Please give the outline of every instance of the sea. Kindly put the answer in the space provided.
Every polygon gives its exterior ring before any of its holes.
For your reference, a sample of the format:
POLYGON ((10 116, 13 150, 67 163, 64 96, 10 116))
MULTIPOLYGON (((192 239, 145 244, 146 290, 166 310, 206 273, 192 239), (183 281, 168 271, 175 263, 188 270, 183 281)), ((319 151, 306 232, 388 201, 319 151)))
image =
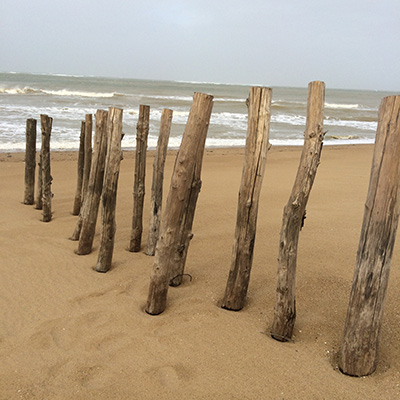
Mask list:
MULTIPOLYGON (((269 86, 253 84, 226 84, 202 82, 147 80, 54 74, 35 74, 7 72, 0 74, 0 152, 17 152, 25 150, 25 131, 27 118, 34 118, 38 120, 38 150, 40 145, 40 114, 46 114, 54 119, 51 136, 51 150, 78 150, 81 121, 85 119, 85 114, 95 114, 97 109, 107 109, 111 107, 123 108, 123 130, 125 134, 122 144, 123 149, 134 149, 136 144, 136 127, 140 104, 150 106, 150 126, 148 144, 149 149, 156 147, 162 110, 168 108, 174 110, 169 144, 169 148, 179 148, 192 102, 194 91, 214 95, 214 104, 206 143, 206 147, 244 147, 247 128, 247 113, 246 100, 251 86, 269 86)), ((331 89, 327 83, 325 99, 324 128, 327 132, 324 141, 325 145, 363 144, 374 143, 378 117, 378 108, 382 98, 395 93, 376 91, 331 89)), ((272 99, 270 133, 270 141, 271 145, 299 146, 303 145, 306 115, 308 83, 303 87, 272 87, 272 99)))

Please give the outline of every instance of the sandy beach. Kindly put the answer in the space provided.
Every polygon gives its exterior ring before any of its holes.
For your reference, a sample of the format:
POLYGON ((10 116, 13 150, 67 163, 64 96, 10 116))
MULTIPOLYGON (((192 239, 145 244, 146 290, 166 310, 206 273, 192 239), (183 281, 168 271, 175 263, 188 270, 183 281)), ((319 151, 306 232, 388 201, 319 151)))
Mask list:
MULTIPOLYGON (((300 236, 297 276, 297 318, 293 342, 279 343, 267 335, 272 323, 275 292, 277 259, 282 212, 291 192, 302 148, 274 147, 269 151, 259 209, 253 266, 246 307, 240 312, 223 311, 219 305, 223 295, 229 270, 236 215, 237 200, 245 149, 207 149, 204 157, 202 177, 203 184, 198 202, 186 270, 194 279, 186 279, 181 287, 169 289, 167 309, 161 316, 149 316, 144 311, 153 259, 143 253, 127 252, 132 217, 134 152, 125 152, 121 167, 117 203, 117 230, 112 269, 106 275, 93 271, 97 258, 100 227, 98 223, 93 252, 85 257, 73 254, 78 244, 69 240, 78 217, 71 215, 76 183, 76 153, 52 152, 53 220, 49 223, 41 222, 41 212, 22 204, 24 185, 24 154, 0 153, 0 199, 2 206, 0 217, 0 399, 60 399, 230 399, 397 399, 400 395, 400 255, 398 243, 395 248, 380 342, 379 363, 375 374, 364 378, 352 378, 339 373, 336 357, 345 319, 368 186, 373 146, 325 146, 307 209, 307 218, 300 236)), ((153 154, 149 152, 147 160, 147 176, 142 247, 146 246, 153 154)), ((176 152, 172 151, 167 155, 164 192, 166 198, 176 152)))

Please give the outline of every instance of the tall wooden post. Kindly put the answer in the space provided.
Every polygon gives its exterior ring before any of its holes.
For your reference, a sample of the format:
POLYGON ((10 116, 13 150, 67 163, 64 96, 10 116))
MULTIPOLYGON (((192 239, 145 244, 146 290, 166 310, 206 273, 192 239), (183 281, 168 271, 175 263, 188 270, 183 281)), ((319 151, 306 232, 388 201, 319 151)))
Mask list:
POLYGON ((80 143, 79 148, 77 168, 77 184, 74 201, 72 215, 79 215, 81 204, 82 186, 83 180, 84 162, 84 158, 85 152, 84 154, 85 136, 85 121, 82 121, 81 124, 80 143))
POLYGON ((36 137, 37 133, 36 129, 37 123, 36 119, 27 119, 26 124, 26 140, 25 163, 25 181, 24 200, 24 204, 29 205, 34 204, 34 194, 35 178, 36 156, 36 137))
POLYGON ((346 374, 354 376, 362 376, 370 374, 375 370, 377 362, 378 341, 383 313, 392 256, 399 216, 400 204, 399 184, 400 186, 400 96, 391 96, 383 99, 380 106, 377 131, 368 193, 365 205, 364 216, 357 256, 353 282, 339 357, 339 368, 346 374))
POLYGON ((92 114, 85 114, 85 133, 84 156, 84 164, 83 175, 81 195, 81 205, 83 204, 84 198, 86 195, 87 190, 89 181, 91 164, 92 154, 92 114))
POLYGON ((189 203, 194 182, 197 157, 199 152, 203 152, 204 145, 213 104, 213 96, 200 93, 195 93, 182 141, 176 160, 166 205, 160 228, 160 236, 156 248, 154 264, 150 280, 149 292, 147 301, 146 312, 153 315, 161 314, 165 310, 168 288, 172 277, 174 259, 180 240, 181 229, 189 203))
POLYGON ((159 135, 156 152, 153 164, 153 175, 151 192, 150 215, 149 229, 146 252, 145 253, 150 256, 154 256, 155 250, 159 235, 159 230, 161 218, 163 187, 165 161, 166 157, 169 138, 171 128, 173 111, 169 109, 163 109, 161 119, 159 135))
POLYGON ((115 216, 117 192, 121 155, 122 124, 123 110, 118 108, 111 107, 108 114, 107 129, 107 150, 101 203, 102 211, 102 227, 99 253, 96 267, 96 271, 101 272, 106 272, 110 269, 112 260, 116 227, 115 216))
POLYGON ((94 142, 88 187, 80 212, 78 220, 72 238, 74 240, 79 240, 77 255, 85 255, 91 253, 98 214, 99 203, 102 191, 107 145, 107 124, 108 112, 103 110, 97 110, 95 117, 95 133, 94 142))
POLYGON ((43 222, 50 222, 52 217, 52 209, 51 204, 52 200, 51 183, 52 181, 50 165, 50 139, 53 119, 45 115, 40 115, 41 120, 42 142, 42 159, 41 163, 42 175, 42 196, 43 222))
POLYGON ((243 308, 247 294, 253 257, 259 200, 267 156, 271 108, 272 88, 251 87, 249 95, 248 126, 246 144, 245 157, 239 194, 235 235, 232 253, 231 266, 222 306, 224 308, 237 311, 243 308))
POLYGON ((286 341, 291 339, 296 318, 295 299, 295 280, 299 234, 305 219, 306 207, 320 160, 324 136, 323 127, 323 121, 325 86, 324 82, 314 81, 309 84, 308 91, 308 98, 307 115, 304 144, 299 167, 289 200, 284 209, 279 248, 276 297, 273 325, 271 331, 273 338, 280 341, 286 341))
POLYGON ((133 196, 133 211, 131 235, 129 247, 129 251, 134 252, 139 252, 141 247, 141 243, 143 227, 143 211, 145 191, 146 154, 147 152, 147 141, 149 130, 150 107, 146 105, 140 105, 138 122, 137 125, 136 149, 134 181, 133 196))
POLYGON ((43 138, 42 140, 41 149, 39 154, 38 169, 37 167, 38 173, 36 185, 36 190, 35 209, 40 210, 42 210, 43 205, 42 202, 42 191, 43 187, 42 182, 42 163, 43 143, 43 138))

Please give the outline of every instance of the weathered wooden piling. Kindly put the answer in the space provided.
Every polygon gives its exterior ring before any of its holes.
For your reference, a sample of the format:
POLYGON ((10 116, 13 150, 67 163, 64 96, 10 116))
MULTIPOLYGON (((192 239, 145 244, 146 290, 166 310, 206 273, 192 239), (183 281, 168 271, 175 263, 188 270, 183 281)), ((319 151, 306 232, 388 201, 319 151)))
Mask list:
POLYGON ((88 188, 80 211, 78 220, 72 238, 79 241, 77 252, 78 255, 85 255, 91 253, 94 238, 100 199, 102 191, 104 174, 105 162, 107 147, 107 124, 108 112, 103 110, 97 110, 95 117, 95 132, 92 158, 88 188))
POLYGON ((36 188, 36 195, 34 208, 38 210, 42 210, 42 188, 43 190, 42 181, 42 157, 43 143, 43 139, 42 142, 41 149, 39 153, 39 158, 37 171, 38 171, 37 175, 36 188))
POLYGON ((181 228, 184 222, 189 205, 192 189, 197 186, 195 179, 196 162, 198 162, 198 154, 204 152, 204 146, 213 104, 213 96, 200 93, 194 93, 193 102, 176 160, 165 208, 161 222, 159 239, 156 248, 154 264, 150 279, 150 283, 146 309, 147 314, 156 315, 165 311, 168 288, 173 275, 175 256, 180 242, 181 228))
POLYGON ((80 142, 78 155, 77 170, 77 184, 74 201, 72 215, 79 215, 81 204, 82 189, 83 179, 84 163, 85 131, 85 121, 81 121, 81 125, 80 142))
POLYGON ((51 185, 52 181, 50 163, 50 141, 52 125, 53 119, 52 118, 42 114, 40 117, 41 121, 42 141, 41 161, 42 179, 42 202, 43 218, 43 222, 50 222, 52 218, 52 198, 51 185))
POLYGON ((25 176, 24 181, 25 185, 24 194, 24 204, 29 205, 34 205, 35 176, 36 158, 36 149, 37 123, 36 119, 27 119, 26 124, 26 139, 25 162, 25 176))
POLYGON ((116 227, 115 216, 117 192, 121 155, 122 126, 123 110, 118 108, 111 107, 108 112, 107 131, 107 150, 101 203, 102 211, 102 226, 99 253, 96 267, 96 271, 101 272, 106 272, 110 269, 112 260, 116 227))
POLYGON ((169 109, 163 109, 161 119, 159 135, 156 152, 153 164, 153 173, 151 193, 150 211, 149 230, 146 251, 145 253, 150 256, 154 256, 157 242, 158 241, 162 207, 162 206, 164 171, 165 162, 170 132, 171 128, 173 111, 169 109))
POLYGON ((223 308, 237 311, 242 309, 245 303, 250 277, 256 232, 259 199, 262 185, 268 149, 269 128, 270 123, 272 88, 251 87, 249 95, 248 104, 248 125, 244 163, 238 201, 236 228, 231 261, 231 265, 224 297, 222 303, 223 308))
POLYGON ((139 252, 141 248, 141 243, 143 227, 143 211, 145 191, 146 156, 147 152, 147 141, 149 130, 150 107, 146 105, 140 105, 137 125, 136 146, 135 169, 134 177, 133 200, 133 211, 131 235, 129 247, 129 251, 134 252, 139 252))
POLYGON ((83 177, 82 181, 81 200, 81 206, 82 206, 87 190, 89 181, 91 164, 92 154, 92 129, 93 121, 92 114, 85 114, 85 133, 84 156, 84 160, 83 177))
POLYGON ((271 334, 274 339, 281 341, 286 341, 292 338, 296 315, 295 300, 295 280, 299 234, 305 218, 306 207, 320 160, 324 136, 323 127, 323 121, 325 90, 325 83, 318 81, 309 83, 306 126, 305 131, 305 139, 299 167, 289 200, 284 209, 279 248, 276 297, 273 322, 271 334))
POLYGON ((399 216, 400 202, 399 186, 400 178, 400 96, 391 96, 383 99, 380 106, 377 131, 373 157, 369 188, 365 205, 364 216, 359 244, 353 281, 339 356, 339 368, 343 373, 354 376, 364 376, 375 372, 377 362, 378 342, 388 282, 392 256, 399 216))

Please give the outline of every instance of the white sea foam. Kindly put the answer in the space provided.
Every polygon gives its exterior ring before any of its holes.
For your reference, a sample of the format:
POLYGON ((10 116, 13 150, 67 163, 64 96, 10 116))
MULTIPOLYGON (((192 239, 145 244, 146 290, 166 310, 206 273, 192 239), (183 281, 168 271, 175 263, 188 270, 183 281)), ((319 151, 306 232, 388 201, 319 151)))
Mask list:
POLYGON ((338 109, 359 109, 361 106, 358 104, 341 104, 329 103, 325 103, 325 107, 327 108, 338 109))
POLYGON ((60 89, 62 90, 41 90, 42 93, 58 96, 65 96, 84 97, 105 98, 110 98, 116 96, 122 96, 123 94, 118 93, 114 92, 110 93, 92 92, 78 91, 73 91, 65 89, 60 89))
POLYGON ((76 91, 64 89, 56 90, 37 89, 29 87, 22 87, 24 88, 16 87, 11 88, 0 88, 0 93, 7 94, 15 95, 36 94, 44 94, 57 96, 76 97, 82 97, 105 98, 111 98, 117 96, 123 96, 123 94, 115 92, 108 93, 96 92, 76 91))

